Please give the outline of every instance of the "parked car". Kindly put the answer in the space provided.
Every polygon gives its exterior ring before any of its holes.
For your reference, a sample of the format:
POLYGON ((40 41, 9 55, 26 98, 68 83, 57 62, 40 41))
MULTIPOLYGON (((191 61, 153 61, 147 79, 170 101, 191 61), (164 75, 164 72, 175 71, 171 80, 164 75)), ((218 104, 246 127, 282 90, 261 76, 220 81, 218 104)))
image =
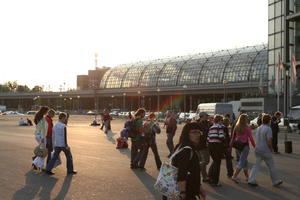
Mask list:
POLYGON ((93 111, 91 110, 86 113, 88 115, 93 115, 97 114, 93 111))
POLYGON ((186 122, 186 121, 188 118, 190 114, 190 113, 181 112, 180 114, 179 112, 178 119, 178 123, 181 124, 182 122, 186 122))
POLYGON ((36 111, 29 111, 25 114, 30 115, 34 115, 38 112, 36 111))
POLYGON ((112 117, 118 117, 119 116, 119 112, 117 111, 113 111, 108 114, 112 117))
POLYGON ((5 112, 1 114, 4 115, 15 116, 20 115, 25 115, 16 111, 7 111, 5 112))

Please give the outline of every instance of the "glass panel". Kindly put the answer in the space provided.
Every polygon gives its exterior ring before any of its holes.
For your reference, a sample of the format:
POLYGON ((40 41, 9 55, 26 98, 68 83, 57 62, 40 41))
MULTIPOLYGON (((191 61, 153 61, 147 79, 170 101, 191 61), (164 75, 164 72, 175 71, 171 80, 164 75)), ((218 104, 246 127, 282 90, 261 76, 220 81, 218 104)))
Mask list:
POLYGON ((105 88, 105 85, 107 80, 109 76, 112 72, 112 69, 111 69, 107 71, 104 75, 100 83, 100 88, 105 88))
POLYGON ((279 48, 283 46, 280 45, 282 44, 281 37, 282 34, 281 33, 277 33, 276 35, 275 33, 275 48, 279 48))
POLYGON ((206 60, 207 59, 203 58, 201 59, 196 59, 187 61, 183 66, 183 67, 179 76, 178 86, 179 85, 193 85, 198 84, 199 76, 200 73, 203 65, 206 60))
POLYGON ((275 29, 274 22, 276 20, 272 20, 268 22, 268 33, 270 34, 274 33, 275 29))
POLYGON ((282 18, 280 17, 278 18, 276 18, 275 21, 275 32, 277 32, 282 31, 283 25, 281 25, 282 18))
POLYGON ((183 62, 180 62, 176 63, 169 63, 165 64, 165 66, 162 71, 158 79, 158 86, 176 86, 177 84, 177 78, 179 74, 181 66, 183 65, 183 62))
POLYGON ((269 39, 268 46, 269 44, 269 49, 273 49, 274 47, 274 35, 272 35, 268 37, 269 39))
POLYGON ((155 87, 157 86, 157 82, 161 71, 164 66, 163 64, 153 65, 154 64, 150 65, 149 65, 144 73, 141 78, 140 85, 142 87, 155 87))
POLYGON ((274 64, 274 51, 269 51, 269 53, 268 60, 269 64, 274 64))
POLYGON ((275 5, 275 17, 280 16, 282 15, 282 11, 281 2, 277 2, 275 5))
POLYGON ((275 9, 274 5, 270 5, 272 6, 269 6, 268 13, 269 19, 270 19, 274 18, 274 7, 275 9))
POLYGON ((256 57, 253 63, 250 76, 250 80, 253 81, 263 81, 267 80, 268 76, 267 58, 267 50, 265 49, 259 53, 256 57))
POLYGON ((121 88, 122 81, 124 77, 124 75, 126 75, 127 70, 128 72, 129 66, 127 65, 122 65, 114 68, 112 68, 112 72, 107 80, 106 84, 106 88, 121 88))
POLYGON ((147 65, 135 65, 131 67, 130 67, 124 78, 122 85, 122 88, 134 87, 138 87, 139 85, 139 83, 140 77, 146 66, 147 65))

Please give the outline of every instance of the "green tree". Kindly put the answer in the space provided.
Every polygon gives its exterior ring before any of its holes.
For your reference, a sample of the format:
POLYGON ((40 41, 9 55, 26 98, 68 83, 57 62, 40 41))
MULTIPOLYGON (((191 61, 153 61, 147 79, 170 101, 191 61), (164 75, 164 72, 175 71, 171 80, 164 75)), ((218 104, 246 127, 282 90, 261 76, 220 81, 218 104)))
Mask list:
POLYGON ((5 83, 10 89, 11 92, 14 92, 18 86, 17 81, 7 81, 9 82, 5 83))
POLYGON ((18 85, 16 89, 17 92, 30 92, 30 88, 26 85, 18 85))
POLYGON ((31 92, 42 92, 43 90, 44 89, 40 86, 37 85, 35 86, 31 89, 31 92))

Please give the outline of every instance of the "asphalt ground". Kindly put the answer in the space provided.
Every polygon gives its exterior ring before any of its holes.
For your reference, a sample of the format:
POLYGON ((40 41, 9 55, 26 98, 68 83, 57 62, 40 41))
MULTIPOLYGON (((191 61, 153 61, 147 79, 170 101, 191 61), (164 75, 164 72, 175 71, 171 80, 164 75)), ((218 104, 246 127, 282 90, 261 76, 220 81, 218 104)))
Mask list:
MULTIPOLYGON (((124 120, 118 119, 112 121, 112 129, 115 135, 108 137, 97 127, 92 127, 88 124, 93 120, 93 116, 75 116, 70 117, 68 128, 68 142, 71 147, 74 161, 74 167, 79 173, 73 176, 66 176, 65 157, 62 152, 62 165, 53 170, 55 175, 49 176, 31 169, 31 159, 36 142, 33 135, 35 127, 22 127, 17 125, 19 117, 0 116, 0 200, 20 200, 41 199, 46 200, 50 199, 99 200, 133 200, 160 199, 158 192, 154 190, 153 185, 158 174, 152 153, 150 149, 145 171, 135 170, 130 169, 130 149, 120 150, 116 149, 116 139, 119 135, 119 131, 123 128, 124 120)), ((246 183, 242 173, 240 175, 242 182, 237 184, 227 178, 226 173, 225 160, 222 161, 220 180, 223 186, 217 188, 202 184, 207 194, 207 199, 216 200, 230 200, 234 199, 251 200, 300 200, 300 135, 293 133, 288 135, 289 139, 293 141, 293 154, 285 154, 283 142, 285 132, 280 132, 279 149, 282 153, 274 156, 276 167, 280 176, 284 182, 281 187, 273 187, 266 166, 263 164, 260 172, 257 177, 259 187, 252 188, 246 183)), ((165 128, 157 138, 159 153, 162 160, 167 160, 168 151, 165 143, 166 139, 165 128)), ((255 160, 252 147, 248 159, 250 168, 255 160)), ((175 141, 177 142, 183 125, 178 125, 175 141)))

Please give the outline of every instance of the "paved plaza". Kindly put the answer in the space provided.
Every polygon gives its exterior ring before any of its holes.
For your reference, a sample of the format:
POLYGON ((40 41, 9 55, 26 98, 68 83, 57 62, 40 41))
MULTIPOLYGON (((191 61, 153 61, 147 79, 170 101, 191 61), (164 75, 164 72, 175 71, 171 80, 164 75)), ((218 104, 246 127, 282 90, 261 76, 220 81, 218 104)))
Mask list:
MULTIPOLYGON (((31 170, 31 158, 33 154, 33 149, 36 145, 33 135, 34 127, 23 127, 17 126, 18 117, 0 116, 0 200, 20 200, 41 199, 46 200, 50 199, 99 200, 135 200, 160 199, 160 195, 154 190, 153 185, 158 174, 152 152, 150 151, 146 165, 146 171, 132 170, 129 168, 130 156, 130 150, 116 150, 116 139, 119 135, 120 131, 123 127, 124 120, 117 119, 112 121, 112 129, 115 134, 112 138, 108 137, 97 127, 88 126, 94 116, 71 116, 68 129, 68 142, 71 147, 74 161, 74 168, 78 171, 78 175, 70 176, 66 176, 65 158, 62 153, 62 164, 54 171, 56 175, 50 176, 31 170)), ((236 184, 226 177, 226 173, 225 160, 222 161, 221 182, 224 187, 214 188, 206 184, 202 184, 209 200, 233 200, 237 199, 248 200, 300 200, 300 135, 293 133, 288 136, 293 142, 294 153, 274 155, 275 160, 278 171, 284 182, 282 186, 277 188, 271 186, 271 181, 266 167, 263 163, 261 171, 258 175, 258 181, 259 187, 253 188, 247 185, 242 174, 240 176, 242 183, 236 184)), ((157 138, 159 152, 162 160, 167 158, 168 152, 165 142, 166 138, 165 129, 162 129, 162 133, 157 138)), ((279 147, 280 151, 284 152, 283 140, 284 136, 282 131, 280 135, 279 147)), ((251 147, 249 158, 250 167, 255 162, 253 151, 251 147)), ((177 142, 183 125, 179 125, 175 140, 177 142)), ((53 120, 56 122, 57 118, 53 120)))

